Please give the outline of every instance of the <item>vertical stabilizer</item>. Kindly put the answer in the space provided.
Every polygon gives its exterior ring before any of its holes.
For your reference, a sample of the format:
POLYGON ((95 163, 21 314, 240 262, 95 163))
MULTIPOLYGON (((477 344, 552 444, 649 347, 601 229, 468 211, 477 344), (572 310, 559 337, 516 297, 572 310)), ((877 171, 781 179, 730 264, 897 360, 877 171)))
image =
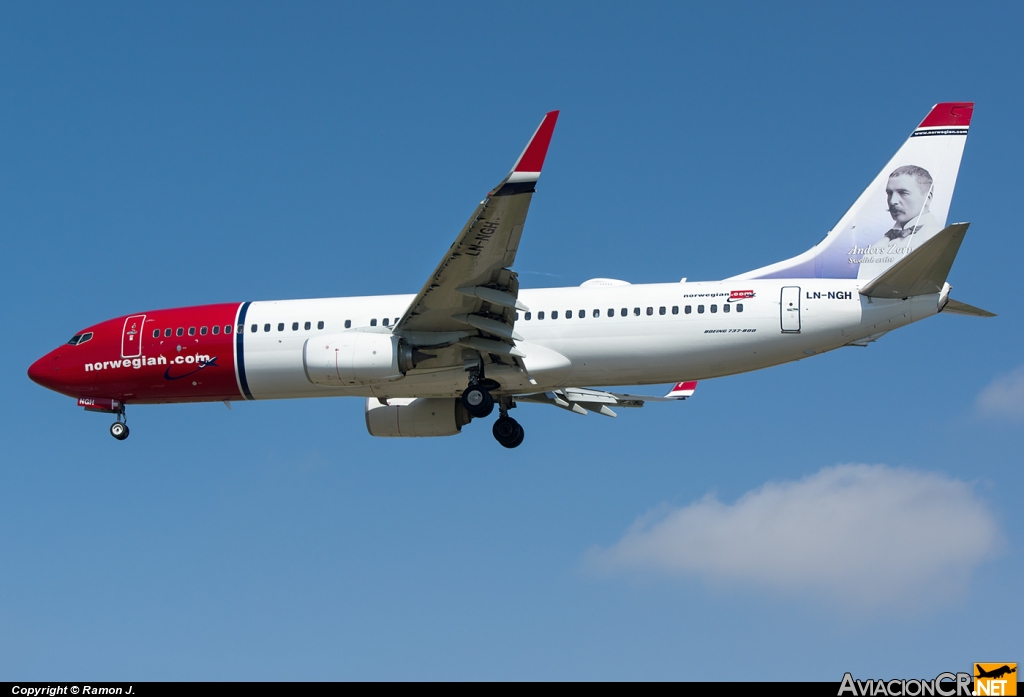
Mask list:
POLYGON ((935 106, 822 242, 801 255, 733 277, 739 279, 776 278, 856 278, 868 281, 877 277, 944 228, 974 107, 974 103, 943 103, 935 106))

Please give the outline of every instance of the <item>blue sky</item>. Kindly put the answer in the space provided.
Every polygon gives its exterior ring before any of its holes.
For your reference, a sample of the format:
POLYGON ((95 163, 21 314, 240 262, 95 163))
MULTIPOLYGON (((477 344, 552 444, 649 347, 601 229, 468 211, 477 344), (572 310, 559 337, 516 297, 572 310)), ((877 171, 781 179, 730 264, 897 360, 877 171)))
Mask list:
POLYGON ((328 4, 6 5, 0 10, 0 273, 7 341, 0 343, 6 409, 0 427, 0 677, 7 679, 321 679, 376 678, 819 679, 931 676, 978 662, 1022 660, 1021 612, 1024 385, 1019 277, 1022 134, 1020 5, 822 3, 785 7, 738 4, 328 4), (692 401, 624 411, 616 421, 523 405, 525 444, 505 452, 479 423, 448 439, 378 440, 366 435, 360 399, 134 407, 129 441, 110 439, 107 421, 28 381, 28 364, 89 323, 146 309, 212 302, 417 291, 478 201, 504 175, 546 110, 563 110, 516 263, 524 286, 574 285, 598 275, 648 282, 721 278, 791 256, 821 239, 936 101, 978 102, 949 219, 973 222, 950 278, 954 297, 999 313, 992 321, 942 315, 891 334, 866 349, 852 348, 757 373, 703 382, 692 401), (781 563, 723 566, 672 535, 678 525, 742 538, 781 563), (859 516, 808 543, 857 552, 822 557, 802 545, 815 521, 756 513, 776 499, 786 516, 822 501, 851 506, 859 516), (618 553, 645 529, 684 561, 673 565, 618 553))

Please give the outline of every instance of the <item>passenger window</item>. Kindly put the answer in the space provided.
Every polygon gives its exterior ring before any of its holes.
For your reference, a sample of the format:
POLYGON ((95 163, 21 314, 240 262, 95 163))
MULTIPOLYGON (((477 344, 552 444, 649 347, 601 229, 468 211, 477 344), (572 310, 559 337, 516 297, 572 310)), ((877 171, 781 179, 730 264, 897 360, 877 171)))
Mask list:
POLYGON ((520 320, 520 316, 518 311, 514 313, 514 321, 518 321, 520 320))
POLYGON ((283 322, 281 323, 279 323, 277 328, 279 332, 282 331, 284 331, 285 325, 283 322))
POLYGON ((718 307, 716 304, 712 304, 710 307, 711 314, 712 313, 717 313, 718 309, 718 307))
MULTIPOLYGON (((231 333, 231 325, 225 325, 224 328, 224 332, 226 335, 231 333)), ((243 333, 243 325, 238 325, 238 332, 239 334, 243 333)))
POLYGON ((206 336, 205 335, 207 334, 208 330, 206 326, 202 326, 200 329, 200 335, 206 336))
POLYGON ((600 316, 600 310, 598 309, 594 309, 593 312, 593 317, 595 318, 599 318, 600 316))
MULTIPOLYGON (((677 315, 679 312, 679 307, 677 306, 673 306, 672 309, 672 313, 673 315, 677 315)), ((686 311, 689 312, 689 310, 686 311)))
POLYGON ((686 305, 684 310, 685 314, 691 314, 692 312, 692 306, 690 305, 686 305))
MULTIPOLYGON (((243 324, 239 324, 238 326, 237 324, 237 333, 239 334, 243 334, 244 332, 244 326, 243 324)), ((229 329, 229 325, 226 325, 225 329, 226 331, 229 329)))
POLYGON ((558 311, 552 311, 551 314, 551 319, 554 320, 558 319, 558 311))
POLYGON ((271 325, 268 323, 264 325, 264 332, 270 332, 271 330, 271 325))
POLYGON ((578 317, 580 318, 584 318, 586 317, 586 313, 585 309, 581 309, 578 313, 578 317))
POLYGON ((220 325, 216 325, 212 327, 212 334, 217 336, 220 332, 220 325))
POLYGON ((159 329, 155 329, 152 334, 153 338, 159 338, 160 334, 160 330, 159 329))
POLYGON ((372 318, 370 322, 370 326, 377 326, 377 320, 376 318, 372 318))
POLYGON ((311 322, 307 321, 304 324, 304 330, 308 330, 307 331, 311 329, 311 322))
POLYGON ((646 313, 648 316, 652 316, 653 314, 653 307, 647 307, 646 312, 646 313))
POLYGON ((622 307, 624 308, 621 308, 620 315, 625 318, 628 314, 628 308, 622 307))
POLYGON ((164 336, 169 338, 172 334, 172 329, 168 328, 167 327, 164 331, 164 336))
POLYGON ((539 311, 538 314, 538 320, 544 320, 545 316, 545 312, 543 311, 539 311))
POLYGON ((698 304, 697 309, 698 314, 704 313, 705 309, 705 306, 703 305, 699 305, 698 304))
POLYGON ((728 313, 731 311, 731 306, 727 304, 724 304, 723 307, 723 312, 728 313))
POLYGON ((567 310, 565 314, 566 315, 566 319, 571 319, 573 316, 573 311, 571 310, 567 310))
MULTIPOLYGON (((321 330, 324 329, 324 321, 319 321, 317 327, 317 328, 321 330)), ((346 327, 350 326, 350 321, 346 321, 346 327)))
POLYGON ((665 315, 666 313, 666 308, 665 306, 661 306, 659 309, 659 315, 665 315))
POLYGON ((532 318, 532 313, 530 312, 526 312, 525 315, 525 319, 526 321, 530 321, 532 318))
MULTIPOLYGON (((351 328, 351 320, 346 320, 344 326, 346 329, 351 328)), ((323 329, 323 322, 319 322, 318 325, 318 329, 323 329)))
POLYGON ((615 313, 614 309, 613 308, 609 308, 607 311, 607 316, 610 317, 614 317, 615 313))
POLYGON ((738 303, 736 307, 736 311, 739 312, 743 312, 744 308, 743 304, 742 303, 738 303))
POLYGON ((175 332, 176 336, 180 337, 184 335, 184 330, 182 327, 178 327, 175 332))
POLYGON ((382 321, 383 326, 389 326, 389 318, 385 317, 382 321))
POLYGON ((636 316, 640 316, 641 312, 641 308, 637 307, 635 307, 634 310, 634 315, 636 316))
POLYGON ((191 326, 188 330, 188 335, 193 337, 196 333, 196 328, 191 326))

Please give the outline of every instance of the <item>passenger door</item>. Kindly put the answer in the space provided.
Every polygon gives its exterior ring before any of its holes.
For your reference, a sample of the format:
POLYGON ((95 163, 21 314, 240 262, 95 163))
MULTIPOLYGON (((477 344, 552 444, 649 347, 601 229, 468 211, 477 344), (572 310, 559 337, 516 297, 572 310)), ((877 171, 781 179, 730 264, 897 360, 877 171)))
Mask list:
POLYGON ((126 318, 123 329, 122 337, 121 354, 123 358, 133 358, 141 356, 142 350, 142 331, 146 315, 136 315, 126 318))
POLYGON ((787 286, 782 288, 781 293, 781 331, 784 333, 800 333, 801 328, 800 305, 800 287, 792 286, 787 286))

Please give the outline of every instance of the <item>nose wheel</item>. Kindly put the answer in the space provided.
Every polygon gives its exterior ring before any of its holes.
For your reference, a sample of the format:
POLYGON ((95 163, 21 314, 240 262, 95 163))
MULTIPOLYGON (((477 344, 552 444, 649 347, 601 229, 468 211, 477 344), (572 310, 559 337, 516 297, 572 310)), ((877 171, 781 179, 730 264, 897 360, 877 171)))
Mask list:
POLYGON ((122 404, 120 409, 117 413, 117 420, 110 426, 110 433, 116 440, 123 441, 129 436, 129 428, 127 427, 125 410, 122 404))

